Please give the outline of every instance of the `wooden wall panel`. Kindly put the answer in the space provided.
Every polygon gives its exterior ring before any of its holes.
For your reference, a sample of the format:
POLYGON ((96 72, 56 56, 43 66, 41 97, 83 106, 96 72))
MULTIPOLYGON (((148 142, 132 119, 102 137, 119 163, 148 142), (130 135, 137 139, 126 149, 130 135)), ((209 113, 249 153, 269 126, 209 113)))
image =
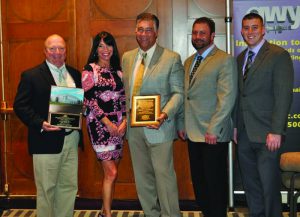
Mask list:
MULTIPOLYGON (((16 116, 10 113, 21 72, 40 63, 44 59, 43 48, 43 42, 48 35, 55 33, 62 35, 66 40, 68 49, 67 62, 81 70, 85 64, 90 51, 92 39, 97 33, 104 30, 110 32, 115 36, 121 56, 126 51, 137 47, 135 36, 135 18, 137 14, 146 11, 157 14, 160 20, 159 36, 158 40, 159 44, 179 52, 184 60, 192 50, 189 37, 193 19, 201 15, 212 16, 216 19, 218 34, 222 40, 224 29, 222 25, 224 1, 220 0, 207 1, 203 0, 128 0, 124 1, 116 0, 13 0, 1 0, 2 8, 4 63, 4 96, 8 109, 1 109, 2 116, 8 113, 6 120, 2 121, 0 127, 1 143, 2 181, 6 182, 3 171, 4 165, 4 154, 7 158, 7 175, 10 195, 35 195, 35 191, 32 167, 32 160, 27 151, 27 129, 16 116)), ((79 196, 87 198, 101 198, 102 171, 89 142, 84 122, 83 126, 85 147, 84 151, 79 150, 79 196)), ((187 146, 185 142, 177 141, 174 145, 174 157, 179 189, 180 199, 194 199, 189 169, 187 146)), ((119 174, 115 190, 115 198, 122 199, 137 199, 128 145, 125 141, 124 156, 119 165, 119 174)))
POLYGON ((8 11, 7 16, 9 22, 28 22, 32 23, 39 22, 50 22, 54 20, 58 21, 61 20, 66 20, 67 15, 68 11, 66 9, 68 0, 49 0, 45 1, 33 0, 25 0, 21 1, 17 0, 7 0, 8 5, 7 10, 8 11))

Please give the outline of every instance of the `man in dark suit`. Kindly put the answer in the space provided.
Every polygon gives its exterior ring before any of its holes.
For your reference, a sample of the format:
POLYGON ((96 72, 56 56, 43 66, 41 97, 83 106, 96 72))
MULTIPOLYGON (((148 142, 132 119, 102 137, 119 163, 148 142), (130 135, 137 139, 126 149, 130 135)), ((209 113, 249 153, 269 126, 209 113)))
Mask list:
POLYGON ((155 15, 148 13, 144 13, 137 16, 136 23, 136 37, 139 47, 124 54, 122 61, 123 76, 126 95, 126 104, 128 113, 130 114, 130 104, 132 95, 160 95, 160 106, 161 115, 158 117, 159 125, 149 125, 146 127, 129 127, 127 132, 134 172, 138 195, 140 201, 146 217, 181 217, 178 201, 178 193, 176 176, 173 161, 173 140, 176 135, 175 126, 175 115, 183 102, 183 80, 184 72, 180 57, 178 54, 160 46, 156 42, 158 33, 159 21, 155 15), (139 72, 141 72, 142 84, 138 85, 137 79, 139 72), (139 70, 141 65, 144 65, 144 71, 139 70))
POLYGON ((211 19, 206 17, 202 17, 195 20, 192 30, 192 43, 197 52, 191 56, 186 60, 184 65, 185 71, 185 87, 184 118, 181 116, 179 123, 179 137, 182 139, 188 138, 188 145, 191 173, 196 200, 205 216, 212 217, 227 217, 227 211, 228 185, 227 165, 228 144, 231 139, 233 126, 231 117, 231 113, 233 108, 237 93, 237 71, 235 59, 223 51, 217 48, 214 43, 215 31, 215 22, 211 19), (197 59, 202 59, 199 65, 197 59))
POLYGON ((243 16, 241 33, 248 46, 237 58, 239 75, 238 82, 238 98, 235 116, 237 129, 234 132, 234 139, 237 144, 238 156, 244 189, 246 194, 250 217, 282 217, 280 188, 281 186, 281 181, 279 165, 279 150, 283 143, 283 138, 285 134, 287 119, 292 99, 293 80, 294 74, 292 61, 288 52, 282 48, 269 43, 264 39, 265 29, 262 17, 254 12, 243 16))
POLYGON ((37 192, 37 217, 69 217, 73 216, 74 204, 77 192, 78 156, 78 146, 81 132, 77 130, 65 130, 58 127, 52 126, 47 122, 51 85, 74 87, 81 87, 81 74, 73 68, 65 64, 66 52, 66 45, 64 39, 60 36, 55 34, 48 37, 45 41, 45 45, 44 52, 46 59, 43 63, 22 73, 14 103, 14 110, 16 114, 28 128, 28 142, 29 153, 33 155, 34 176, 37 192))

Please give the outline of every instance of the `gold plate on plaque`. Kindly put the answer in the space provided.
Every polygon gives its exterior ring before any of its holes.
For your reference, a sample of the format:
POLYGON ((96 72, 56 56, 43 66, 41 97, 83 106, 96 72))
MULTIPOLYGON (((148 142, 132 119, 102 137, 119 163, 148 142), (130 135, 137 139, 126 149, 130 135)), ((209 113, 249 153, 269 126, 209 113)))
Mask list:
POLYGON ((131 116, 131 125, 132 127, 136 127, 152 125, 158 125, 160 121, 157 121, 157 119, 160 115, 160 95, 153 95, 149 96, 134 96, 132 97, 131 116))

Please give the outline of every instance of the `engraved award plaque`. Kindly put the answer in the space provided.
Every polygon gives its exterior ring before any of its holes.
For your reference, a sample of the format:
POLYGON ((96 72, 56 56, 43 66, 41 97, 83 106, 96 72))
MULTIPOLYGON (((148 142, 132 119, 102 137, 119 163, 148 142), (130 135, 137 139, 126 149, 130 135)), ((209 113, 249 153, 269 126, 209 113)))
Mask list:
POLYGON ((152 95, 150 96, 134 96, 132 97, 131 116, 131 126, 134 127, 144 126, 151 125, 157 125, 160 123, 157 120, 160 114, 160 95, 152 95))
POLYGON ((49 106, 48 122, 52 125, 62 128, 75 129, 81 129, 82 117, 83 104, 84 90, 80 88, 63 87, 57 86, 51 86, 51 92, 49 106))

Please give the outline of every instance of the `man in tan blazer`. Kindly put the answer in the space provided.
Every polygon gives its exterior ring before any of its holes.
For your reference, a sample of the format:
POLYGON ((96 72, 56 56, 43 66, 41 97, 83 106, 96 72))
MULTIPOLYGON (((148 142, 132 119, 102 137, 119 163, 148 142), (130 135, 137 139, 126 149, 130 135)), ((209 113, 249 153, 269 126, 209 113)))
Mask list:
POLYGON ((235 115, 236 119, 235 142, 237 143, 238 157, 241 170, 242 179, 248 205, 250 217, 282 217, 281 198, 280 190, 281 186, 280 170, 279 165, 279 150, 283 143, 283 138, 285 134, 287 119, 292 99, 293 78, 294 74, 293 66, 291 58, 289 54, 285 49, 269 43, 264 39, 265 29, 262 17, 259 14, 251 13, 244 16, 242 22, 242 28, 241 32, 244 40, 248 46, 237 58, 238 68, 238 97, 235 115))
POLYGON ((150 125, 146 127, 133 127, 129 126, 127 135, 131 154, 138 196, 143 209, 146 216, 153 217, 180 217, 180 213, 178 201, 178 193, 176 176, 173 163, 173 140, 176 135, 174 118, 177 112, 183 103, 183 86, 184 72, 180 57, 178 54, 159 46, 156 42, 158 33, 159 21, 155 15, 148 13, 144 13, 137 16, 136 23, 136 37, 139 47, 124 54, 122 60, 122 68, 124 72, 124 77, 123 77, 126 95, 126 103, 128 114, 128 121, 130 124, 131 100, 132 95, 160 95, 161 101, 161 114, 158 119, 159 125, 150 125), (137 93, 135 88, 140 66, 142 62, 145 66, 142 79, 142 83, 137 93))
POLYGON ((237 73, 236 64, 234 58, 226 53, 220 50, 214 45, 215 29, 215 25, 214 21, 206 17, 202 17, 195 20, 192 31, 192 43, 197 52, 186 60, 184 65, 185 71, 185 95, 183 116, 179 125, 179 137, 183 139, 187 137, 189 153, 191 173, 196 200, 205 216, 212 217, 227 217, 227 199, 228 195, 227 184, 227 164, 228 142, 230 141, 232 133, 232 126, 231 113, 234 106, 237 90, 237 73), (202 60, 200 64, 197 60, 199 56, 202 60))

